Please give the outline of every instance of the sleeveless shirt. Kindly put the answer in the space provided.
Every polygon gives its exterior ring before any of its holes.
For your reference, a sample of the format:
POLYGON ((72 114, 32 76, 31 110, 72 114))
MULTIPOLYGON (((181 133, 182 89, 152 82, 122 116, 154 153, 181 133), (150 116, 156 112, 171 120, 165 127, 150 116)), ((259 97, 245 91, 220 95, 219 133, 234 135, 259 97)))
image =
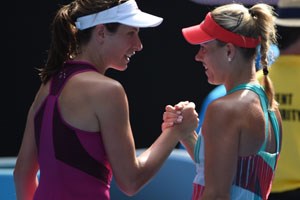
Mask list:
MULTIPOLYGON (((284 131, 284 138, 282 141, 282 145, 280 155, 280 159, 277 166, 276 173, 272 186, 272 192, 284 192, 294 190, 300 188, 300 139, 300 92, 299 88, 300 82, 300 55, 281 55, 272 66, 270 69, 268 76, 272 79, 274 88, 276 89, 275 98, 279 104, 279 108, 282 120, 282 128, 284 131)), ((258 73, 258 78, 262 80, 263 75, 260 70, 258 73)))
MULTIPOLYGON (((271 110, 269 108, 268 100, 263 88, 259 85, 249 84, 242 84, 237 86, 227 93, 228 94, 235 92, 235 91, 244 89, 254 91, 259 97, 264 114, 266 123, 265 128, 265 140, 257 154, 248 156, 239 157, 237 163, 237 170, 231 188, 231 200, 266 200, 270 192, 276 166, 280 151, 279 125, 275 113, 271 110), (274 130, 276 141, 276 153, 270 153, 265 151, 268 133, 269 119, 274 130)), ((199 199, 205 188, 204 173, 204 148, 205 142, 202 134, 201 129, 196 144, 194 154, 196 165, 196 171, 197 173, 194 179, 194 184, 193 199, 199 199)))
POLYGON ((60 108, 58 102, 58 98, 66 82, 73 76, 79 73, 96 70, 93 66, 85 62, 79 62, 71 61, 65 63, 63 69, 51 78, 50 92, 35 115, 34 121, 35 131, 35 136, 38 153, 38 160, 40 169, 39 184, 34 196, 34 200, 93 200, 97 199, 102 200, 110 200, 109 192, 112 175, 112 171, 106 155, 100 132, 90 132, 78 129, 67 123, 63 118, 60 112, 60 108))

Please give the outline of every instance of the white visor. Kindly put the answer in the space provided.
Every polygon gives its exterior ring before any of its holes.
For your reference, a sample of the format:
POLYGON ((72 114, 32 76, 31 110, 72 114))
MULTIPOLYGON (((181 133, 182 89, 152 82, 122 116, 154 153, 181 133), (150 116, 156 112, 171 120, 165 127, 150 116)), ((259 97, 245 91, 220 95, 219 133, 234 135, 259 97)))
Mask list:
POLYGON ((280 26, 289 27, 300 27, 300 19, 296 18, 289 18, 283 19, 285 18, 276 18, 275 21, 276 24, 280 26))
POLYGON ((77 18, 76 23, 75 21, 76 26, 79 30, 83 30, 100 24, 113 23, 119 23, 135 27, 153 27, 157 26, 163 22, 163 18, 159 17, 143 12, 139 9, 135 0, 129 0, 126 2, 121 4, 100 12, 93 14, 77 18))

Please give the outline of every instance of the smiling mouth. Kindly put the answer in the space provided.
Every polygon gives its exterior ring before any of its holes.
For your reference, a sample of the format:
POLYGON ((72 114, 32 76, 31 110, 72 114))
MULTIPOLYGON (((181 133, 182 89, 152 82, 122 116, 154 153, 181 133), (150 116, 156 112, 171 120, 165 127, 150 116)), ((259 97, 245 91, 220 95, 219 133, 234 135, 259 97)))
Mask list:
POLYGON ((125 56, 128 61, 129 61, 131 57, 136 53, 134 52, 130 53, 132 54, 126 54, 125 56))

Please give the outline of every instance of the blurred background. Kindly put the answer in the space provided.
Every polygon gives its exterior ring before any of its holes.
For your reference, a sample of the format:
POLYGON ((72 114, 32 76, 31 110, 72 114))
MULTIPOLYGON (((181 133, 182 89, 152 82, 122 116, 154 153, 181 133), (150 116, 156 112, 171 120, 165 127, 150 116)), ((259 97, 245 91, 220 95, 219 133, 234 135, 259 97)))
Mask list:
MULTIPOLYGON (((140 29, 140 35, 144 49, 136 54, 130 61, 128 69, 124 72, 110 70, 106 74, 122 83, 127 93, 129 102, 131 123, 137 149, 147 147, 158 137, 161 132, 162 115, 166 104, 175 104, 180 101, 186 100, 195 102, 198 111, 203 99, 214 86, 208 84, 202 65, 193 59, 199 47, 190 45, 185 41, 181 33, 182 28, 199 23, 212 7, 205 5, 200 5, 187 0, 137 0, 140 9, 165 18, 163 22, 159 27, 140 29)), ((2 65, 3 73, 2 110, 4 110, 2 120, 2 130, 0 136, 0 156, 16 156, 20 146, 26 121, 26 115, 40 84, 37 68, 44 64, 47 54, 47 50, 50 44, 50 34, 49 27, 56 10, 59 6, 71 2, 64 0, 33 0, 29 1, 10 2, 10 6, 4 5, 2 15, 3 22, 2 27, 4 47, 1 52, 4 52, 2 65)))

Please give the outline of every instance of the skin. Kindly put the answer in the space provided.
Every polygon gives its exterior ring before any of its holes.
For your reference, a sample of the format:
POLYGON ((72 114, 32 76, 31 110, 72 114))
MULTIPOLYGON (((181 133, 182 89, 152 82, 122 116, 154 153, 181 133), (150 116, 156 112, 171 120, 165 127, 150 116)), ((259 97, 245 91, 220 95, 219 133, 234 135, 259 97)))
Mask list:
MULTIPOLYGON (((113 34, 107 31, 103 25, 97 25, 94 29, 90 41, 85 45, 80 47, 82 53, 77 56, 74 60, 90 62, 97 68, 98 72, 86 72, 75 75, 66 84, 58 100, 59 105, 64 120, 72 126, 82 130, 101 133, 105 149, 110 163, 112 167, 114 177, 121 190, 128 195, 134 195, 145 184, 152 178, 162 165, 179 141, 184 139, 197 127, 198 121, 198 116, 193 103, 186 102, 185 107, 182 107, 178 118, 181 122, 179 126, 165 128, 161 134, 157 139, 147 150, 137 157, 136 156, 134 139, 129 119, 129 110, 127 97, 122 84, 104 75, 107 69, 112 68, 121 71, 125 71, 132 55, 136 52, 142 50, 142 44, 139 37, 139 28, 122 25, 118 28, 117 32, 113 34)), ((37 158, 37 152, 34 135, 34 115, 48 94, 50 82, 41 86, 37 94, 28 114, 27 121, 22 143, 16 164, 14 173, 17 196, 17 200, 31 200, 38 185, 38 181, 36 175, 39 169, 37 158)))
MULTIPOLYGON (((265 125, 264 114, 262 110, 258 96, 251 91, 245 90, 241 90, 220 98, 212 102, 207 109, 202 128, 202 132, 205 142, 205 189, 201 200, 230 200, 230 194, 231 184, 236 173, 237 161, 239 156, 247 156, 256 154, 265 140, 265 125)), ((245 60, 240 53, 238 48, 229 43, 222 47, 217 45, 215 40, 201 45, 199 50, 195 57, 195 60, 203 63, 209 84, 224 84, 227 91, 242 83, 258 83, 255 74, 254 60, 245 60), (231 61, 227 60, 230 56, 231 61)), ((194 158, 194 149, 197 138, 197 134, 192 134, 180 141, 186 148, 193 160, 194 158)), ((269 134, 267 140, 267 144, 266 151, 274 153, 276 147, 273 129, 269 125, 269 134)), ((181 110, 173 108, 169 108, 168 112, 165 116, 166 122, 176 119, 176 111, 181 110)), ((281 134, 281 118, 278 109, 275 110, 279 124, 281 134)))

